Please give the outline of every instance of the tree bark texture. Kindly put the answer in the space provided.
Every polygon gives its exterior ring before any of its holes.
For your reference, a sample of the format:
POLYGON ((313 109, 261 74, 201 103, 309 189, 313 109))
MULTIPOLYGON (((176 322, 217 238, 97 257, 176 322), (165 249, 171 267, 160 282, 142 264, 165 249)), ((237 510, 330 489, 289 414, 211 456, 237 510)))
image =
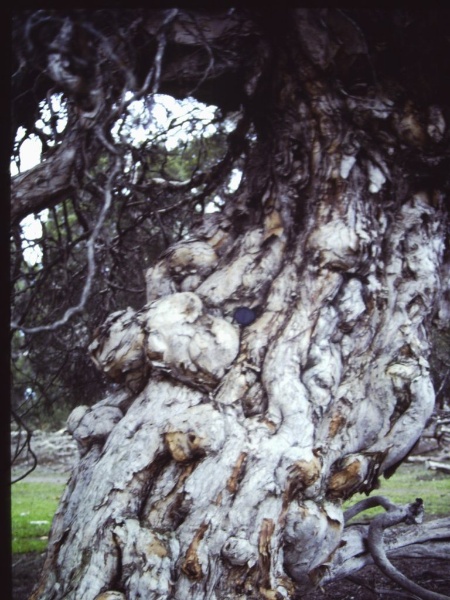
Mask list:
MULTIPOLYGON (((290 38, 267 58, 273 65, 257 82, 258 90, 252 97, 256 134, 236 202, 219 215, 207 216, 196 237, 171 248, 147 274, 148 302, 138 313, 130 309, 114 313, 100 329, 90 347, 95 363, 123 386, 91 409, 78 407, 67 424, 80 446, 80 458, 55 516, 44 573, 32 598, 104 600, 113 598, 180 599, 294 598, 333 572, 333 559, 344 536, 342 502, 356 492, 371 492, 381 474, 389 474, 402 461, 417 440, 433 409, 434 393, 429 374, 427 329, 439 283, 445 223, 439 190, 416 184, 405 157, 445 131, 443 117, 428 123, 419 120, 412 105, 395 103, 384 90, 365 98, 344 94, 321 73, 328 59, 311 40, 315 30, 303 11, 297 11, 290 38), (238 306, 253 309, 257 319, 243 327, 233 317, 238 306)), ((361 537, 346 536, 347 544, 361 545, 361 537)))

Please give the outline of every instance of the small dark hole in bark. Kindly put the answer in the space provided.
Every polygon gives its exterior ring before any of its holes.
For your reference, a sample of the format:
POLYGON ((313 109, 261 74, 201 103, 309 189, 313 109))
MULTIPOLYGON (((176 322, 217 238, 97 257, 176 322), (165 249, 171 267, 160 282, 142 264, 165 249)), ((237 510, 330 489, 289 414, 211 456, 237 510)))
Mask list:
POLYGON ((239 325, 244 326, 250 325, 256 318, 256 313, 254 310, 247 307, 238 307, 234 313, 234 319, 239 325))

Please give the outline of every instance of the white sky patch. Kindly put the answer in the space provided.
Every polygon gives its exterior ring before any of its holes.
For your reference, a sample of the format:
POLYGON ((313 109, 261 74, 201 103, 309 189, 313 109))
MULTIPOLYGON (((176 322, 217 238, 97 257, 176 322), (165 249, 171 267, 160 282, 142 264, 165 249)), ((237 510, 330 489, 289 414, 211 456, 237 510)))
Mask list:
MULTIPOLYGON (((21 221, 22 235, 22 245, 24 260, 30 265, 34 265, 41 262, 42 258, 42 250, 35 240, 39 240, 42 236, 43 231, 42 230, 41 220, 32 215, 29 215, 21 221)), ((48 211, 49 210, 45 209, 39 214, 44 221, 47 219, 48 211)))
MULTIPOLYGON (((49 135, 53 133, 51 128, 48 124, 52 118, 52 114, 56 116, 55 128, 57 133, 62 133, 67 125, 67 112, 62 100, 62 94, 56 94, 50 97, 51 106, 51 110, 46 101, 40 102, 41 118, 36 121, 36 127, 41 130, 44 134, 49 135)), ((32 133, 21 145, 19 150, 20 168, 20 174, 32 168, 41 162, 42 144, 38 137, 32 133)), ((17 134, 16 143, 20 143, 24 138, 26 131, 23 127, 19 127, 17 134)), ((10 170, 11 176, 16 176, 19 172, 18 165, 13 161, 10 166, 10 170)))
MULTIPOLYGON (((113 135, 127 138, 138 147, 149 139, 159 138, 169 151, 175 148, 181 143, 189 141, 192 137, 209 136, 216 132, 215 122, 217 107, 203 104, 192 98, 177 100, 170 96, 157 94, 152 98, 132 102, 128 108, 128 114, 124 121, 120 120, 113 129, 113 135)), ((21 221, 24 258, 31 266, 42 261, 42 251, 37 241, 42 237, 42 228, 40 219, 46 221, 48 211, 43 210, 38 219, 33 215, 29 215, 21 221)), ((36 122, 36 126, 49 136, 53 133, 49 125, 52 115, 56 116, 55 128, 57 133, 62 133, 67 124, 67 112, 60 94, 51 96, 51 109, 45 100, 41 105, 41 118, 36 122)), ((20 146, 19 154, 20 164, 12 161, 10 165, 11 176, 15 176, 28 170, 41 162, 42 145, 37 135, 31 134, 20 146)), ((228 188, 230 192, 237 190, 243 173, 238 169, 233 169, 228 188)), ((218 196, 207 208, 206 212, 217 212, 221 201, 218 196)), ((25 128, 19 127, 16 142, 20 144, 26 133, 25 128)))
MULTIPOLYGON (((20 163, 20 171, 21 173, 30 169, 40 163, 41 159, 42 145, 39 139, 36 135, 33 134, 22 143, 19 153, 20 163)), ((16 176, 19 172, 18 167, 15 162, 11 162, 10 169, 11 176, 16 176)), ((18 139, 22 139, 25 134, 25 130, 20 126, 18 133, 21 137, 18 139)))
POLYGON ((40 104, 42 119, 39 119, 36 123, 37 127, 42 130, 45 134, 50 135, 54 132, 48 124, 50 122, 52 115, 56 116, 55 128, 57 133, 62 133, 67 125, 67 112, 65 103, 62 102, 62 94, 55 94, 50 97, 51 108, 46 101, 40 104))
MULTIPOLYGON (((31 266, 41 262, 42 260, 42 251, 39 245, 36 241, 42 237, 42 228, 41 221, 31 214, 22 220, 20 224, 22 229, 22 248, 24 260, 31 266)), ((19 151, 20 165, 20 174, 32 168, 41 162, 42 145, 38 137, 32 134, 22 144, 19 151)), ((10 165, 10 172, 13 177, 19 174, 18 166, 13 160, 10 165)), ((18 142, 25 136, 25 131, 21 126, 18 131, 18 142)), ((41 218, 46 221, 48 210, 41 211, 41 218)))
POLYGON ((240 169, 236 168, 234 168, 231 173, 230 182, 229 180, 228 187, 228 191, 231 193, 235 192, 238 188, 241 182, 243 173, 240 169))
POLYGON ((203 104, 192 98, 188 98, 184 100, 177 100, 171 96, 156 94, 150 103, 147 99, 138 100, 131 103, 128 108, 128 114, 124 121, 120 120, 113 129, 113 135, 122 135, 130 138, 134 145, 139 146, 146 142, 149 138, 159 138, 168 150, 172 150, 181 143, 188 141, 193 136, 208 136, 215 133, 216 128, 213 122, 216 115, 217 107, 203 104))
POLYGON ((221 210, 220 208, 224 203, 221 197, 217 195, 213 198, 213 202, 209 202, 205 207, 205 214, 210 214, 215 212, 219 212, 221 210))

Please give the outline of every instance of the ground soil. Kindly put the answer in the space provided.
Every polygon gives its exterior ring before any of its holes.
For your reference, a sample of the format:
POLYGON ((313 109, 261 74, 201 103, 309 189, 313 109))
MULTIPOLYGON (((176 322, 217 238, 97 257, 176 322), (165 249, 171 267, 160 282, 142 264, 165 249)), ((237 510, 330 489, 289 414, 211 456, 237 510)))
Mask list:
MULTIPOLYGON (((332 584, 305 596, 301 600, 395 600, 405 598, 414 598, 383 576, 375 566, 369 566, 362 570, 350 580, 345 579, 332 584)), ((406 576, 428 590, 448 595, 450 591, 450 561, 420 558, 397 561, 393 562, 406 576)), ((13 564, 13 600, 27 600, 37 580, 38 575, 43 565, 45 554, 31 553, 14 556, 13 564)))

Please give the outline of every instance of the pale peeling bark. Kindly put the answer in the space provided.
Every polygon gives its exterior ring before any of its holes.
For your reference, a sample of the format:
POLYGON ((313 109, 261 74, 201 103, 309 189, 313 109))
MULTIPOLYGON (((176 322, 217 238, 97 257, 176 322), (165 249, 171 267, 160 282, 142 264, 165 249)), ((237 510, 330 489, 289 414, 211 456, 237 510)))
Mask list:
MULTIPOLYGON (((78 408, 68 425, 83 452, 55 517, 43 576, 33 598, 109 599, 289 598, 319 582, 333 569, 333 558, 344 536, 343 501, 354 493, 374 489, 378 477, 402 460, 417 440, 433 408, 434 396, 427 360, 428 346, 426 327, 438 289, 444 225, 437 195, 399 182, 390 142, 371 154, 339 120, 347 101, 330 92, 323 83, 308 81, 305 64, 299 63, 308 98, 295 94, 297 82, 287 76, 277 100, 279 122, 271 140, 273 161, 268 176, 259 165, 260 182, 246 181, 236 206, 245 210, 255 187, 262 187, 258 205, 241 231, 232 212, 206 220, 195 239, 172 248, 147 274, 148 304, 136 313, 130 309, 113 314, 98 333, 91 347, 95 363, 125 387, 90 409, 78 408), (241 328, 232 318, 239 305, 257 309, 256 321, 241 328), (302 157, 295 156, 300 144, 302 157)), ((360 109, 366 120, 382 121, 390 115, 405 126, 406 116, 381 96, 360 109)), ((344 538, 357 549, 362 536, 344 538)))

